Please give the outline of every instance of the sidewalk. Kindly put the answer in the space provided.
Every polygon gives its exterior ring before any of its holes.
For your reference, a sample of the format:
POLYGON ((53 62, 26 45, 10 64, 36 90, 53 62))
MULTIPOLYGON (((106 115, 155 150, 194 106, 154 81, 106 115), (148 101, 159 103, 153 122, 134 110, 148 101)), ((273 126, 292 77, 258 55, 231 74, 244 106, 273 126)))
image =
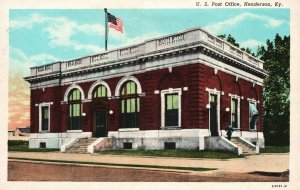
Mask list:
POLYGON ((92 155, 86 154, 69 154, 57 152, 8 152, 8 157, 22 158, 41 159, 56 160, 90 162, 121 164, 151 165, 166 166, 189 167, 218 168, 217 172, 226 172, 243 173, 247 173, 256 171, 273 172, 283 172, 289 169, 289 154, 267 154, 253 155, 242 158, 223 160, 211 159, 181 158, 153 157, 124 156, 110 155, 102 155, 96 154, 92 155))

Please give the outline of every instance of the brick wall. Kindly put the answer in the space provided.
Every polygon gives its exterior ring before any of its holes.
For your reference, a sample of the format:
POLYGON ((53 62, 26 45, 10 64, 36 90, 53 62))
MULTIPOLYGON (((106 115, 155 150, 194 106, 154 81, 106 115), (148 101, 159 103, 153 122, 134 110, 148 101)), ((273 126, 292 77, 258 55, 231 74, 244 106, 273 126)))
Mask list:
MULTIPOLYGON (((236 82, 236 77, 218 70, 216 75, 214 69, 201 64, 193 64, 172 68, 172 70, 166 69, 162 69, 134 75, 140 82, 142 91, 147 95, 140 97, 140 130, 151 130, 160 129, 161 116, 160 94, 154 94, 154 90, 161 90, 171 88, 179 88, 188 87, 188 91, 182 91, 182 129, 199 128, 208 128, 208 112, 205 106, 208 104, 208 94, 205 90, 206 87, 219 90, 225 93, 221 98, 221 128, 224 129, 227 125, 225 108, 230 106, 230 98, 227 93, 239 95, 245 97, 241 102, 241 130, 249 130, 249 121, 248 117, 249 111, 247 98, 254 98, 260 101, 258 107, 260 114, 258 129, 262 132, 262 87, 257 85, 253 87, 251 82, 239 78, 236 82)), ((51 132, 63 132, 67 130, 68 119, 68 108, 67 104, 60 104, 69 85, 64 86, 50 87, 44 90, 40 89, 31 90, 31 132, 38 132, 39 123, 38 118, 38 107, 34 105, 44 102, 54 102, 51 106, 51 122, 50 124, 51 132)), ((120 99, 116 98, 108 101, 108 109, 114 112, 108 115, 108 131, 117 131, 119 127, 120 99)), ((83 102, 83 111, 86 115, 83 120, 83 131, 92 131, 93 120, 92 113, 92 102, 83 102)), ((123 77, 117 77, 105 80, 109 86, 113 97, 115 94, 115 90, 118 83, 123 77)), ((89 89, 96 80, 83 83, 76 83, 83 89, 85 98, 87 98, 89 89)))

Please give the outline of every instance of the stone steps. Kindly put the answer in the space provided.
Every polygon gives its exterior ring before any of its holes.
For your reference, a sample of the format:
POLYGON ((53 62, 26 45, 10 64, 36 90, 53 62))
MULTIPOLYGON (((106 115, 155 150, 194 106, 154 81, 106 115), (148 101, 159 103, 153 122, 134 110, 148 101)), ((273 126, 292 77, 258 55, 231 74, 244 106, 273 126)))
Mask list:
POLYGON ((66 153, 81 154, 85 154, 89 153, 87 151, 87 147, 91 144, 96 140, 98 139, 96 138, 82 138, 78 140, 76 141, 78 142, 76 142, 70 147, 66 150, 66 153))
POLYGON ((248 145, 243 143, 242 141, 237 138, 232 138, 231 141, 233 143, 242 149, 243 154, 245 155, 256 154, 255 150, 254 150, 249 146, 248 145))

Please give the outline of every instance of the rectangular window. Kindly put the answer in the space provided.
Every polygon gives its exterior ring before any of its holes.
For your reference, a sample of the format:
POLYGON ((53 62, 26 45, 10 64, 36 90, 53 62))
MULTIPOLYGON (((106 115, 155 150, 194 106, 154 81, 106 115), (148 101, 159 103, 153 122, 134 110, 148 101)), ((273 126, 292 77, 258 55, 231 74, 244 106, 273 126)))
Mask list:
POLYGON ((48 131, 49 129, 49 106, 42 106, 41 109, 41 130, 44 131, 48 131))
POLYGON ((131 98, 121 99, 121 114, 120 118, 121 122, 121 128, 138 128, 139 126, 139 119, 140 103, 140 99, 137 97, 133 97, 131 98))
POLYGON ((136 112, 135 109, 136 107, 135 102, 136 104, 135 98, 132 98, 131 101, 131 111, 130 109, 131 113, 136 112))
POLYGON ((40 148, 46 148, 46 142, 40 142, 40 148))
POLYGON ((126 113, 130 113, 131 111, 130 112, 131 106, 130 107, 131 100, 129 99, 126 100, 127 104, 126 106, 127 108, 126 113))
POLYGON ((82 108, 81 103, 73 103, 69 105, 69 130, 77 130, 81 129, 81 117, 82 113, 81 106, 82 108))
POLYGON ((176 150, 176 143, 174 142, 165 142, 164 144, 165 150, 176 150))
POLYGON ((217 103, 217 95, 213 94, 210 94, 210 102, 213 103, 217 103))
POLYGON ((135 86, 137 85, 133 82, 130 82, 131 88, 130 94, 134 94, 132 93, 136 92, 135 86))
POLYGON ((127 143, 123 143, 124 150, 125 149, 132 149, 132 143, 126 142, 127 143))
POLYGON ((179 126, 179 108, 178 99, 178 95, 177 93, 175 94, 169 94, 165 95, 166 104, 165 109, 165 126, 179 126))
POLYGON ((231 125, 233 128, 237 128, 239 127, 238 124, 239 120, 238 122, 238 99, 234 98, 232 98, 231 103, 231 125))
POLYGON ((101 90, 102 92, 101 97, 106 97, 106 87, 105 86, 101 86, 101 90))
POLYGON ((257 109, 256 107, 256 103, 254 102, 249 102, 249 126, 250 130, 256 130, 258 118, 259 114, 257 109))

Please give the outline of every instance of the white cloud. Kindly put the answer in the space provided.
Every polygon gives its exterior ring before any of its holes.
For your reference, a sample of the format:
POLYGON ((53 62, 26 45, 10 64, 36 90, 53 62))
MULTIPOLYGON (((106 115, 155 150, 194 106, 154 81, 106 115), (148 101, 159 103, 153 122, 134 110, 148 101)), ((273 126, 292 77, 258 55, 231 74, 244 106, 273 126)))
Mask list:
POLYGON ((279 26, 283 24, 286 21, 282 20, 276 19, 270 17, 257 15, 256 14, 248 13, 243 13, 241 14, 236 16, 220 22, 213 24, 209 25, 205 27, 204 28, 213 33, 216 34, 222 30, 224 28, 231 27, 245 20, 249 19, 253 19, 255 20, 264 22, 267 26, 274 28, 279 26))
POLYGON ((47 54, 38 54, 30 56, 27 56, 22 50, 12 47, 11 46, 9 51, 10 53, 10 58, 9 62, 10 72, 14 74, 16 74, 17 73, 22 75, 23 76, 28 76, 30 71, 30 69, 28 68, 39 65, 42 63, 45 63, 43 64, 54 62, 60 60, 54 56, 47 54))
POLYGON ((240 46, 245 48, 249 47, 247 48, 257 48, 259 46, 264 45, 264 42, 258 41, 254 39, 249 39, 240 43, 240 46))
MULTIPOLYGON (((24 20, 10 20, 10 28, 13 29, 22 29, 20 28, 30 29, 36 24, 46 24, 45 28, 42 30, 48 34, 49 42, 49 47, 57 47, 70 48, 78 51, 83 50, 87 51, 91 53, 97 53, 105 50, 97 44, 89 44, 72 39, 76 34, 83 33, 90 36, 93 35, 99 37, 99 39, 104 38, 105 31, 105 27, 100 24, 95 24, 79 23, 73 20, 63 17, 51 17, 35 13, 30 15, 28 19, 24 20)), ((122 46, 137 43, 143 42, 143 41, 151 38, 160 36, 162 33, 154 32, 150 33, 139 36, 132 38, 128 38, 125 33, 123 34, 109 27, 109 39, 117 39, 120 43, 117 45, 112 45, 108 44, 110 49, 115 48, 119 48, 121 44, 122 46)))
POLYGON ((79 25, 75 23, 77 22, 64 22, 63 24, 59 23, 54 23, 48 26, 45 30, 49 35, 50 40, 49 45, 52 47, 70 47, 74 49, 75 50, 86 50, 90 52, 99 52, 103 50, 103 49, 96 45, 90 44, 84 44, 78 41, 74 40, 70 38, 77 33, 79 31, 87 33, 100 33, 98 32, 97 32, 100 27, 96 25, 87 25, 89 24, 79 25))
POLYGON ((100 24, 90 24, 84 23, 84 24, 68 19, 64 17, 49 17, 39 14, 31 14, 27 20, 10 20, 10 29, 19 29, 23 28, 30 29, 36 24, 47 24, 46 28, 43 31, 48 33, 49 40, 49 45, 52 47, 64 47, 71 48, 75 50, 85 50, 93 53, 98 52, 104 50, 101 48, 97 45, 93 44, 88 44, 72 39, 73 36, 79 33, 83 33, 87 35, 92 35, 100 37, 104 36, 104 26, 100 24))

